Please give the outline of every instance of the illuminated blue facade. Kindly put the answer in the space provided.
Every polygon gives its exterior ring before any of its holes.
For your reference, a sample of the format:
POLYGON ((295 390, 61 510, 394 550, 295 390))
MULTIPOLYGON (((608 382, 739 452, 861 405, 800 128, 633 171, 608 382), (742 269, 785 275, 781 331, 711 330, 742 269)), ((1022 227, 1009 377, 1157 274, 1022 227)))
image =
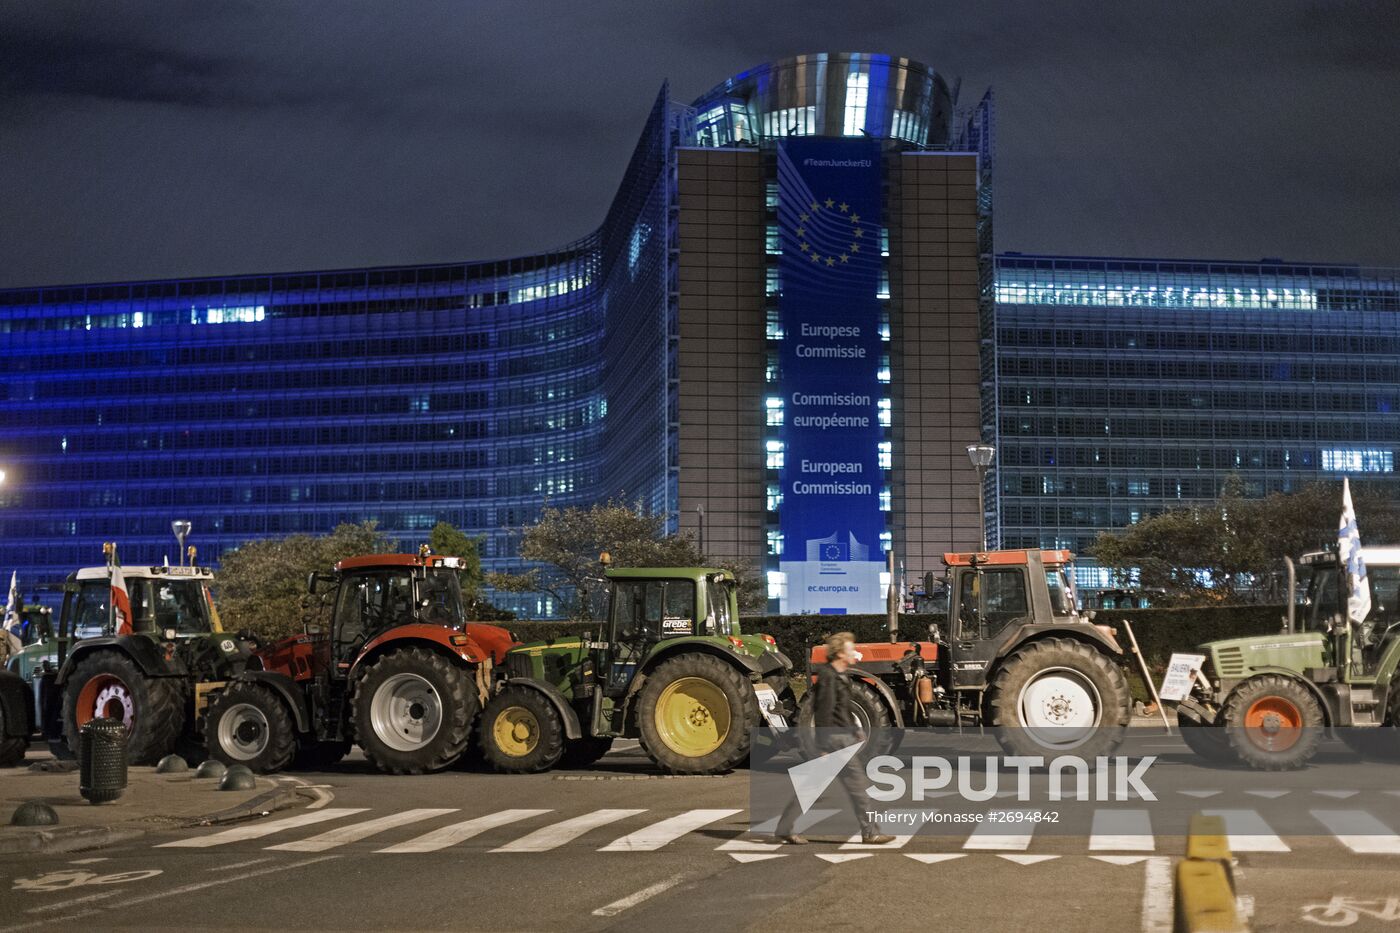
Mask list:
MULTIPOLYGON (((482 537, 487 570, 518 570, 517 534, 543 507, 619 499, 667 517, 670 528, 697 531, 696 506, 681 489, 705 487, 712 545, 725 508, 751 510, 725 548, 781 577, 783 405, 783 239, 776 161, 782 140, 798 135, 867 140, 881 162, 883 227, 869 230, 879 256, 869 317, 879 325, 872 435, 879 550, 915 551, 915 529, 950 514, 965 547, 977 525, 963 510, 970 468, 959 457, 922 448, 939 418, 937 392, 973 391, 972 419, 958 428, 999 446, 987 487, 991 539, 1007 546, 1088 547, 1099 530, 1123 526, 1169 506, 1212 498, 1231 472, 1259 495, 1345 472, 1392 475, 1400 433, 1400 289, 1396 272, 1301 264, 1144 261, 1005 254, 991 261, 991 98, 961 109, 943 76, 908 58, 835 52, 784 59, 732 77, 689 105, 658 95, 609 212, 597 232, 555 251, 500 261, 0 290, 0 470, 0 574, 18 569, 22 582, 54 579, 99 559, 101 541, 118 539, 128 560, 157 560, 174 549, 170 520, 190 518, 203 560, 255 537, 328 531, 339 523, 370 519, 411 548, 440 520, 482 537), (680 322, 684 314, 729 315, 738 336, 705 352, 709 373, 735 353, 751 353, 761 373, 739 391, 759 427, 731 438, 748 460, 714 461, 714 478, 686 486, 681 424, 685 423, 680 322), (935 277, 970 296, 970 369, 936 387, 938 356, 907 353, 935 277), (737 256, 730 238, 707 269, 752 267, 754 301, 715 286, 701 312, 682 309, 707 283, 682 280, 681 243, 740 236, 733 211, 756 216, 753 255, 737 256), (760 174, 751 205, 705 201, 738 170, 729 166, 687 183, 709 213, 686 234, 678 152, 739 149, 760 174), (967 185, 971 254, 933 266, 913 241, 949 226, 908 208, 903 199, 956 198, 967 185), (942 153, 970 158, 976 181, 914 170, 918 157, 942 153), (734 507, 719 504, 750 463, 757 494, 734 507), (936 488, 948 501, 912 519, 916 502, 936 488)), ((535 617, 559 611, 545 594, 495 594, 498 604, 535 617)), ((943 547, 924 533, 926 556, 943 547)), ((961 434, 941 441, 960 452, 961 434)), ((1082 583, 1103 583, 1089 567, 1082 583)))

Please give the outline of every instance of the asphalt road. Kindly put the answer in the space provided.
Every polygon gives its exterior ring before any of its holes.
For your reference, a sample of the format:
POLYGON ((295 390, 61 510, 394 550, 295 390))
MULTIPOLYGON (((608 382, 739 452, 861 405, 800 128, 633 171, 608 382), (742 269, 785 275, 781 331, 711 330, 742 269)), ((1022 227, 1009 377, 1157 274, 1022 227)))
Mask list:
POLYGON ((620 928, 689 931, 920 927, 966 930, 1170 931, 1172 864, 1184 851, 1183 822, 1192 812, 1218 805, 1231 817, 1240 893, 1254 904, 1256 930, 1400 930, 1400 835, 1347 833, 1368 798, 1364 791, 1270 790, 1272 778, 1203 767, 1175 740, 1161 740, 1155 749, 1164 767, 1177 769, 1168 786, 1195 787, 1194 796, 1171 791, 1181 818, 1154 815, 1153 833, 1132 836, 1104 831, 922 832, 879 852, 836 837, 801 847, 775 847, 748 832, 748 775, 659 778, 634 743, 626 743, 592 769, 531 776, 455 772, 412 778, 383 777, 355 756, 333 771, 293 775, 323 792, 313 804, 233 827, 172 830, 96 852, 37 857, 0 853, 0 932, 23 929, 444 929, 593 931, 620 928), (1270 829, 1306 809, 1334 822, 1331 830, 1275 834, 1270 829), (1251 789, 1256 809, 1233 804, 1231 780, 1251 789))

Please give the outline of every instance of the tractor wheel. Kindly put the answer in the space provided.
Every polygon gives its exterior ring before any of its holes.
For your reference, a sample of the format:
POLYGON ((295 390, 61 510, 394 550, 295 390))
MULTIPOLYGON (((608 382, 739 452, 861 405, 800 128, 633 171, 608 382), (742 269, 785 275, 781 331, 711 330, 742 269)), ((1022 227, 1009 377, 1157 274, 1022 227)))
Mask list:
POLYGON ((264 685, 246 681, 234 681, 212 702, 205 725, 208 756, 229 765, 242 764, 255 773, 263 774, 282 770, 291 762, 296 750, 295 732, 292 719, 281 697, 264 685))
POLYGON ((23 761, 28 745, 28 739, 24 737, 8 737, 5 733, 5 719, 6 711, 2 702, 0 705, 0 767, 9 767, 17 765, 23 761))
POLYGON ((410 647, 384 655, 371 663, 357 682, 352 705, 352 717, 356 738, 370 760, 382 771, 397 774, 416 774, 439 771, 453 764, 465 750, 480 708, 472 672, 427 648, 410 647))
POLYGON ((336 765, 347 755, 352 747, 352 743, 345 741, 326 741, 318 742, 309 738, 298 744, 293 759, 292 769, 302 771, 321 771, 336 765))
POLYGON ((563 768, 583 768, 593 765, 610 751, 613 743, 613 737, 586 737, 574 740, 568 740, 559 763, 563 768))
POLYGON ((1236 688, 1225 701, 1221 714, 1230 744, 1245 763, 1259 770, 1271 771, 1292 770, 1303 767, 1314 755, 1322 738, 1324 726, 1324 714, 1321 706, 1308 688, 1291 678, 1270 674, 1253 678, 1236 688))
POLYGON ((504 689, 487 703, 482 715, 479 731, 481 751, 486 762, 497 771, 508 773, 539 773, 552 769, 565 753, 565 731, 560 715, 548 698, 536 690, 517 686, 504 689))
POLYGON ((1226 763, 1238 761, 1237 757, 1230 745, 1226 732, 1219 724, 1208 724, 1186 716, 1178 712, 1178 730, 1185 744, 1200 758, 1213 763, 1226 763))
POLYGON ((130 764, 154 764, 173 751, 185 724, 184 692, 178 678, 148 678, 129 657, 116 651, 106 650, 90 654, 77 664, 69 676, 64 690, 63 715, 65 738, 70 749, 78 750, 80 729, 92 719, 103 717, 121 720, 128 731, 127 759, 130 764))
POLYGON ((1069 638, 1050 638, 1028 644, 1008 657, 994 676, 988 703, 990 725, 1000 728, 998 738, 1004 749, 1015 755, 1045 757, 1047 753, 1070 752, 1086 760, 1110 754, 1121 741, 1131 715, 1129 687, 1122 671, 1105 652, 1069 638))
MULTIPOLYGON (((872 687, 858 679, 852 678, 851 687, 851 712, 857 728, 868 739, 877 735, 876 730, 880 730, 878 744, 867 749, 867 755, 891 754, 899 745, 899 735, 893 730, 894 721, 891 711, 879 693, 872 687)), ((813 692, 809 689, 797 705, 796 724, 802 747, 809 755, 820 755, 830 750, 816 741, 814 730, 813 692)))
POLYGON ((656 764, 670 772, 688 774, 710 774, 728 771, 745 762, 750 750, 750 730, 761 723, 757 697, 746 677, 727 662, 708 654, 690 653, 662 662, 648 677, 640 692, 637 717, 643 747, 656 764))

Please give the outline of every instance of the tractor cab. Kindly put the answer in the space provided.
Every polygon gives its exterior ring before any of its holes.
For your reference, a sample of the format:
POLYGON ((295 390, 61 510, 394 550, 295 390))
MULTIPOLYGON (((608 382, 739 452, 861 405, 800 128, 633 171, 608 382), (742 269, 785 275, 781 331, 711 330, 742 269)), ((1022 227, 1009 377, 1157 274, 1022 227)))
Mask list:
POLYGON ((1360 625, 1347 622, 1348 585, 1335 549, 1304 554, 1297 563, 1302 573, 1303 598, 1300 605, 1290 602, 1287 630, 1315 633, 1324 636, 1324 660, 1328 666, 1337 666, 1343 682, 1358 678, 1366 680, 1373 678, 1400 634, 1400 547, 1362 547, 1361 552, 1369 588, 1371 609, 1360 625))
POLYGON ((1045 631, 1080 625, 1094 629, 1098 640, 1110 642, 1115 651, 1118 647, 1106 627, 1091 626, 1093 612, 1080 612, 1073 576, 1073 554, 1066 550, 1031 550, 949 553, 944 554, 948 600, 950 671, 952 689, 980 689, 986 686, 986 675, 993 660, 1005 656, 1014 645, 1045 631))

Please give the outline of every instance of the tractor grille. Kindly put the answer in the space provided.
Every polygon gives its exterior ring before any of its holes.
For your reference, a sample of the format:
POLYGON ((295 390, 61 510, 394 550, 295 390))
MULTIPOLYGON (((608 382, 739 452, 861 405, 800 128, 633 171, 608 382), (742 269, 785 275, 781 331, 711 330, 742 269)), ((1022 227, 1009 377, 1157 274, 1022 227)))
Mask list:
POLYGON ((508 677, 533 677, 533 661, 529 656, 518 653, 511 653, 506 656, 506 669, 508 677))
POLYGON ((1217 674, 1222 677, 1237 677, 1243 675, 1245 671, 1245 666, 1242 649, 1238 647, 1227 647, 1219 649, 1216 653, 1218 668, 1217 674))

